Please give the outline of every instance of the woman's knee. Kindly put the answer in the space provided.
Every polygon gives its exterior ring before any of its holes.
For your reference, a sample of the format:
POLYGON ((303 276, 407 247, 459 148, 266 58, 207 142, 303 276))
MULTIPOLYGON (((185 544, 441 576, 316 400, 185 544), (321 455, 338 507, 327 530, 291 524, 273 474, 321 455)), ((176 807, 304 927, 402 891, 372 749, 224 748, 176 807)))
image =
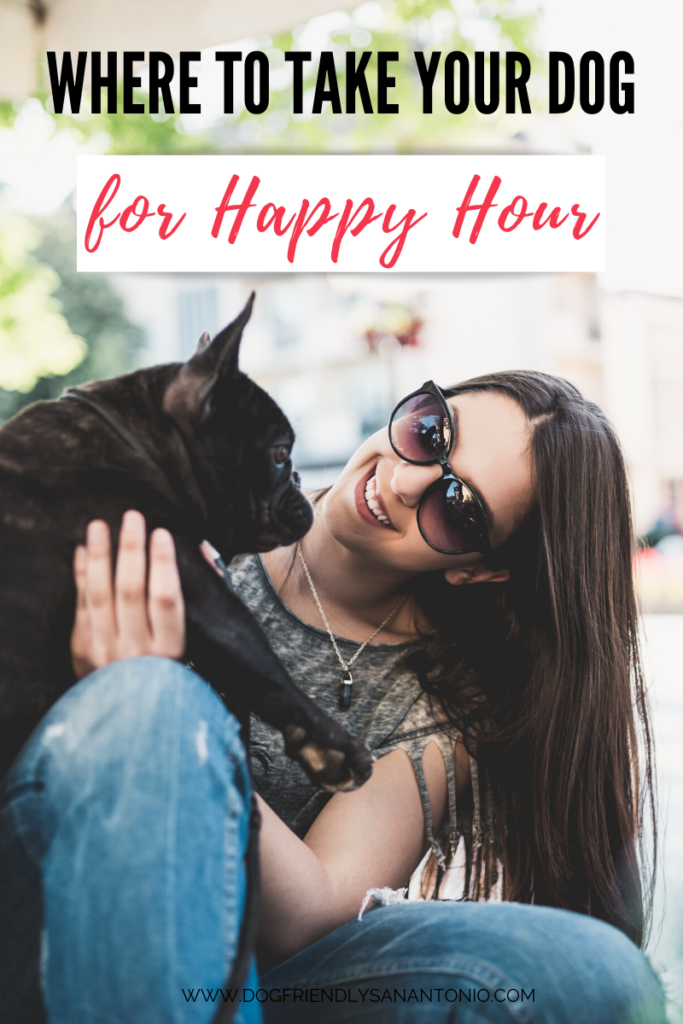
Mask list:
MULTIPOLYGON (((602 921, 580 914, 552 908, 503 903, 499 904, 464 904, 459 934, 467 944, 468 955, 497 967, 515 987, 534 993, 536 1008, 541 1020, 573 1021, 579 1019, 588 1024, 665 1024, 664 1000, 660 983, 643 954, 622 932, 602 921), (550 1011, 548 1018, 541 1013, 543 1006, 550 1011)), ((441 940, 446 942, 449 929, 445 922, 441 940)))
POLYGON ((532 939, 534 946, 545 950, 544 959, 547 965, 544 975, 547 985, 557 985, 559 991, 572 992, 582 1019, 595 1024, 666 1024, 665 1001, 661 984, 643 953, 623 932, 603 921, 581 914, 547 908, 521 907, 535 919, 542 918, 532 939))
MULTIPOLYGON (((384 974, 387 960, 392 972, 402 967, 428 980, 435 972, 462 982, 469 977, 474 985, 483 979, 531 1005, 534 1019, 561 1024, 582 1020, 582 1024, 665 1024, 662 989, 643 955, 625 935, 603 922, 567 911, 509 903, 425 902, 397 904, 369 912, 361 922, 351 922, 287 963, 288 972, 302 971, 322 984, 335 984, 341 976, 366 978, 384 974), (339 953, 340 937, 345 938, 343 959, 339 953)), ((297 973, 287 983, 299 982, 297 973)))
MULTIPOLYGON (((182 983, 204 984, 214 989, 224 981, 238 936, 246 883, 244 857, 249 832, 250 784, 238 724, 208 685, 186 667, 154 657, 118 662, 85 679, 55 704, 20 757, 6 794, 6 830, 17 850, 14 884, 21 883, 44 904, 43 988, 52 1020, 72 1019, 74 1005, 103 1008, 102 1019, 133 1020, 151 991, 159 1001, 172 1000, 169 1012, 157 1009, 159 1018, 172 1019, 182 983), (40 885, 24 875, 38 866, 40 885)), ((21 933, 25 913, 16 913, 9 938, 21 933)), ((39 948, 33 926, 33 949, 39 948)))
POLYGON ((240 739, 238 723, 208 684, 190 669, 172 660, 154 657, 143 657, 115 662, 86 677, 64 694, 43 719, 19 759, 18 774, 84 782, 106 775, 110 783, 113 776, 156 776, 171 768, 178 758, 204 766, 212 761, 233 762, 239 776, 246 773, 245 755, 240 739))

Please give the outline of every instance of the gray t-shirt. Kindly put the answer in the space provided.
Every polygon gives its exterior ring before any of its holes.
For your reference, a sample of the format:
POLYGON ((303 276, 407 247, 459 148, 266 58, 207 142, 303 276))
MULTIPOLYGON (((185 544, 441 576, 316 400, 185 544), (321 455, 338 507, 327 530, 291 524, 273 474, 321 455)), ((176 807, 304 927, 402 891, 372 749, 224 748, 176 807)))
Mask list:
MULTIPOLYGON (((422 751, 432 737, 441 749, 447 769, 449 797, 449 821, 439 838, 446 838, 450 831, 453 850, 457 845, 455 786, 455 743, 460 740, 440 708, 434 708, 404 659, 425 641, 418 640, 397 644, 369 644, 354 664, 352 705, 343 711, 338 705, 341 668, 327 633, 301 620, 287 608, 272 584, 259 556, 250 556, 240 565, 230 569, 230 584, 260 622, 273 649, 299 688, 312 698, 319 707, 364 742, 378 758, 401 746, 411 758, 421 795, 425 817, 426 833, 438 863, 445 866, 442 844, 433 836, 431 811, 422 766, 422 751)), ((251 766, 255 789, 297 835, 302 838, 332 795, 312 784, 300 767, 284 755, 282 734, 252 716, 251 725, 251 766)), ((342 654, 348 661, 360 645, 344 638, 336 638, 342 654)))

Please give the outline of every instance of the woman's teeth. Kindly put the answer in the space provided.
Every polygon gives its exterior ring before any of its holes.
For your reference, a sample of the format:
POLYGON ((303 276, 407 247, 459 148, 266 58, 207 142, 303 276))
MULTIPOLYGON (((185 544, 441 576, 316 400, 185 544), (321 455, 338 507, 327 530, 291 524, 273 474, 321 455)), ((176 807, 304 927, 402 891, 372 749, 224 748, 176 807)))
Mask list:
POLYGON ((383 512, 380 505, 375 496, 375 476, 373 475, 368 481, 366 485, 365 496, 368 507, 376 518, 381 522, 391 527, 391 522, 383 512))

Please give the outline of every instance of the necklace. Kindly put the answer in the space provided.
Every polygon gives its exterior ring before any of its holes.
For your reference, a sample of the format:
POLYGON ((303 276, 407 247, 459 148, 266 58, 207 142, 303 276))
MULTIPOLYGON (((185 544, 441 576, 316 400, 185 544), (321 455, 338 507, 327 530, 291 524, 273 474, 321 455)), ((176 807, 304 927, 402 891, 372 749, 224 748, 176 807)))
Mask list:
POLYGON ((349 709, 351 702, 353 677, 350 671, 351 667, 365 648, 396 614, 404 603, 408 595, 404 595, 397 605, 383 621, 359 647, 347 663, 342 656, 317 592, 301 548, 299 546, 299 556, 313 596, 326 628, 342 670, 340 682, 339 705, 342 710, 349 709))

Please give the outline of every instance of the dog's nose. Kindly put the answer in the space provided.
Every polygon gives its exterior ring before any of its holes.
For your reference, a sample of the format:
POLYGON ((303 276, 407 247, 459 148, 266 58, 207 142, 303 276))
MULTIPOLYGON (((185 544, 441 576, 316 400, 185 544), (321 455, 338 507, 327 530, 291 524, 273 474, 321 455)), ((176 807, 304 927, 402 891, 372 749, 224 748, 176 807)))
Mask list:
POLYGON ((292 481, 297 488, 301 488, 301 478, 299 473, 295 470, 293 470, 291 476, 292 481))

